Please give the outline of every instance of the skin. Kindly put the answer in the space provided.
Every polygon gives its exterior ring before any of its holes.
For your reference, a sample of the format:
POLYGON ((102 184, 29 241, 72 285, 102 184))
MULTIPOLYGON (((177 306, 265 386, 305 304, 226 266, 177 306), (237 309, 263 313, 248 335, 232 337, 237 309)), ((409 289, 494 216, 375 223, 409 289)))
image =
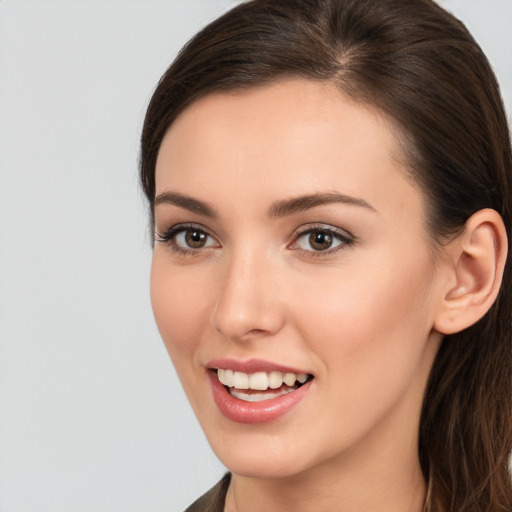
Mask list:
POLYGON ((206 203, 215 211, 215 217, 164 201, 155 207, 157 233, 151 273, 151 298, 157 325, 190 402, 215 453, 233 474, 225 511, 421 511, 426 493, 417 455, 419 417, 427 379, 442 337, 434 327, 450 267, 440 256, 434 260, 425 226, 425 203, 421 192, 407 174, 392 123, 368 106, 352 102, 333 86, 292 78, 249 91, 208 95, 188 107, 171 126, 161 145, 156 168, 156 194, 178 193, 206 203), (225 418, 214 403, 205 366, 210 359, 227 357, 244 361, 256 358, 301 369, 315 376, 308 394, 294 409, 275 421, 256 425, 235 423, 225 418), (308 194, 337 192, 364 202, 368 205, 334 202, 271 217, 267 211, 277 202, 308 194), (161 242, 159 236, 181 223, 194 223, 208 235, 205 247, 190 249, 180 236, 161 242), (314 250, 301 229, 333 229, 353 241, 333 243, 335 247, 326 251, 314 250))

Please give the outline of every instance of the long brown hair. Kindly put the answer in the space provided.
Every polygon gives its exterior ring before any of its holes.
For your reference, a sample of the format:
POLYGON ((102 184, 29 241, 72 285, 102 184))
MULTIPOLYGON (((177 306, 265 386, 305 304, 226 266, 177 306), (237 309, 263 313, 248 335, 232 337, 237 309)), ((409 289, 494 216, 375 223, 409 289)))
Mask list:
MULTIPOLYGON (((206 27, 185 46, 160 81, 150 102, 143 127, 140 170, 142 186, 149 204, 152 223, 155 192, 155 163, 163 136, 178 114, 195 100, 211 92, 250 88, 291 75, 333 83, 353 99, 374 105, 399 124, 412 175, 423 191, 427 202, 427 222, 433 246, 462 229, 467 219, 480 208, 494 208, 502 217, 511 240, 512 188, 512 158, 509 132, 498 85, 485 55, 461 22, 430 0, 256 0, 239 5, 206 27)), ((488 314, 472 327, 444 339, 432 370, 420 420, 419 457, 429 490, 426 511, 512 511, 512 495, 509 459, 512 447, 512 367, 511 312, 512 290, 511 257, 509 252, 500 294, 488 314)))

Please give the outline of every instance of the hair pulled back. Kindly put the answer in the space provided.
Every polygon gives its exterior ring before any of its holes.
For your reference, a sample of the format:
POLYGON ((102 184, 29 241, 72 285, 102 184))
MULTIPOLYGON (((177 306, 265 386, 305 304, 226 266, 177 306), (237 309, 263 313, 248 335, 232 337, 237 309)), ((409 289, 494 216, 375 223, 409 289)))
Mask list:
MULTIPOLYGON (((331 83, 355 100, 374 105, 398 124, 410 170, 427 200, 427 225, 434 247, 462 231, 468 218, 479 209, 494 208, 502 217, 511 241, 512 191, 512 157, 509 130, 497 83, 486 57, 462 23, 430 0, 256 0, 241 4, 204 28, 185 46, 160 81, 149 104, 142 132, 140 178, 154 224, 155 166, 162 139, 173 121, 188 105, 211 92, 249 89, 290 76, 331 83)), ((426 511, 512 511, 512 495, 509 461, 512 445, 512 363, 511 314, 512 291, 511 256, 509 251, 502 288, 494 305, 482 320, 462 332, 445 337, 433 367, 425 397, 420 426, 419 457, 428 488, 426 511)))

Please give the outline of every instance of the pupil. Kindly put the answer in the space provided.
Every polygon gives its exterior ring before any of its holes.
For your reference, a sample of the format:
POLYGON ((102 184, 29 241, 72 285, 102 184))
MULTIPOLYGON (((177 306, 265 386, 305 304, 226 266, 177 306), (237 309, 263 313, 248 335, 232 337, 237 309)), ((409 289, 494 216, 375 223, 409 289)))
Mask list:
POLYGON ((322 232, 310 233, 310 243, 313 248, 317 250, 326 250, 331 246, 332 242, 332 237, 328 233, 322 232))
POLYGON ((199 248, 203 246, 206 240, 206 235, 200 231, 194 230, 192 230, 187 232, 186 238, 187 244, 188 245, 193 248, 199 248))

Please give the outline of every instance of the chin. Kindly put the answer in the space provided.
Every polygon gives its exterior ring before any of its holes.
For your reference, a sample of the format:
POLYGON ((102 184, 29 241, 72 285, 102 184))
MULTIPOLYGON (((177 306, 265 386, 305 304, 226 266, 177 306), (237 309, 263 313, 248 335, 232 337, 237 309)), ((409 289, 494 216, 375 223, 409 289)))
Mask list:
POLYGON ((286 479, 306 471, 315 465, 314 461, 304 457, 307 452, 312 456, 311 446, 307 449, 298 442, 296 436, 288 436, 292 442, 283 441, 277 433, 264 434, 248 436, 238 435, 230 436, 230 439, 219 439, 216 432, 216 439, 209 439, 210 445, 219 459, 228 470, 235 474, 249 478, 270 479, 286 479))
POLYGON ((220 460, 226 466, 228 470, 237 475, 249 478, 260 479, 285 479, 293 477, 302 472, 294 465, 289 461, 276 461, 275 457, 264 457, 266 456, 253 457, 235 456, 222 459, 220 460))

